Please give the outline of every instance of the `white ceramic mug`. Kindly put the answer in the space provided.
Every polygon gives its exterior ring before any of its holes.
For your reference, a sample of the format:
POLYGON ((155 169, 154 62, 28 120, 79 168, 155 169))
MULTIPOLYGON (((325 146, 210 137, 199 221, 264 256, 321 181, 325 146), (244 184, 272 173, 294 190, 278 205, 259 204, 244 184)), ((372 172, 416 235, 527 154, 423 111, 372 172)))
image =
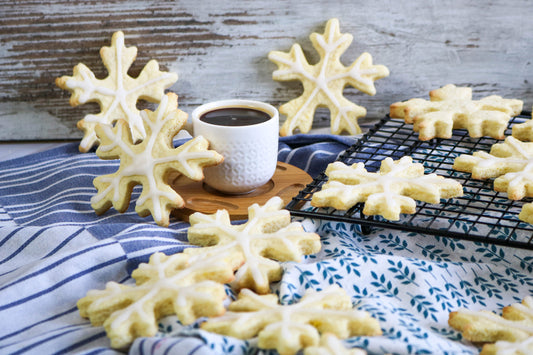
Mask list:
POLYGON ((231 194, 244 194, 252 191, 268 182, 274 174, 277 164, 279 129, 279 114, 276 108, 271 105, 258 101, 233 99, 217 101, 205 104, 195 109, 191 114, 194 136, 202 136, 210 142, 210 148, 216 151, 224 157, 223 163, 213 167, 204 168, 205 183, 211 187, 221 192, 231 194), (226 108, 244 108, 258 110, 268 114, 271 117, 264 122, 250 125, 243 125, 227 126, 203 122, 200 118, 207 113, 226 108))

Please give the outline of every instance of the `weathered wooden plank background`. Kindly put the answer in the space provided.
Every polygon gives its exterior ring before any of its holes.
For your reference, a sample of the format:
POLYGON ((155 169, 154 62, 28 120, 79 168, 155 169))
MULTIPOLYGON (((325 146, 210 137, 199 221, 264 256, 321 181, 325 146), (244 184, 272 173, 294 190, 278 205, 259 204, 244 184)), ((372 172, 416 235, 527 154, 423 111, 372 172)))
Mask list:
MULTIPOLYGON (((367 124, 383 116, 392 102, 413 97, 427 97, 428 91, 448 83, 473 86, 475 97, 495 94, 524 100, 526 110, 532 105, 533 68, 531 64, 533 52, 533 3, 529 0, 498 0, 490 1, 468 0, 417 1, 401 0, 374 1, 274 0, 221 1, 217 0, 152 1, 142 0, 125 1, 4 0, 0 2, 0 140, 31 140, 74 139, 82 136, 74 124, 86 114, 99 112, 95 103, 72 109, 68 104, 69 93, 54 86, 54 77, 72 74, 72 67, 79 62, 85 63, 100 77, 107 75, 99 57, 99 48, 109 44, 113 32, 123 30, 126 36, 126 46, 138 46, 138 57, 130 72, 137 74, 150 58, 157 59, 163 69, 177 72, 180 80, 169 89, 180 95, 180 107, 188 112, 203 102, 229 97, 259 99, 278 105, 299 95, 301 88, 299 83, 280 83, 272 81, 271 73, 277 67, 266 58, 270 50, 289 50, 294 41, 300 43, 311 61, 318 58, 308 39, 310 32, 322 32, 326 21, 333 17, 339 18, 342 32, 354 34, 354 42, 341 59, 348 65, 366 50, 373 55, 374 63, 387 65, 392 75, 376 82, 378 94, 372 98, 351 88, 346 88, 346 97, 368 109, 367 124)), ((328 125, 327 111, 316 116, 315 127, 328 125)))

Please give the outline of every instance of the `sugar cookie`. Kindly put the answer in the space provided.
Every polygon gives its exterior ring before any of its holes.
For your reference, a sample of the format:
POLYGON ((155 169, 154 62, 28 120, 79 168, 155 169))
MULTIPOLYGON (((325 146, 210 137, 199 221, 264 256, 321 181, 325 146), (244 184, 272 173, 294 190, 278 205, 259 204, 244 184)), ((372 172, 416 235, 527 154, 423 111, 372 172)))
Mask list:
POLYGON ((279 263, 283 261, 301 261, 303 255, 317 253, 321 247, 320 237, 315 233, 305 232, 300 222, 291 222, 290 213, 283 209, 284 204, 281 198, 273 197, 262 206, 255 204, 249 207, 249 219, 245 224, 232 225, 227 210, 220 210, 213 214, 208 215, 197 212, 193 214, 189 218, 191 225, 188 231, 188 239, 193 245, 205 246, 201 248, 189 248, 184 251, 201 259, 212 255, 226 258, 237 271, 234 285, 236 289, 248 288, 260 293, 268 293, 270 289, 270 282, 281 280, 282 268, 279 263))
POLYGON ((131 193, 135 185, 142 184, 143 188, 142 193, 136 203, 136 211, 143 217, 150 214, 159 225, 165 226, 169 225, 169 214, 172 209, 183 207, 184 201, 170 185, 167 179, 170 172, 176 172, 196 181, 203 179, 202 167, 215 165, 223 161, 223 156, 212 150, 207 150, 208 142, 200 136, 190 140, 178 148, 174 148, 172 139, 187 121, 187 114, 177 108, 177 95, 170 93, 163 97, 156 111, 144 110, 141 114, 147 136, 141 143, 135 144, 126 121, 120 119, 114 127, 107 125, 98 125, 95 130, 101 142, 96 153, 101 159, 120 159, 120 167, 115 173, 97 177, 93 182, 98 192, 91 200, 91 205, 98 214, 102 214, 112 206, 119 212, 124 212, 129 206, 131 193))
POLYGON ((419 163, 413 163, 411 157, 405 156, 395 162, 390 157, 383 160, 381 164, 380 171, 375 173, 367 172, 364 163, 358 163, 348 166, 341 162, 330 163, 325 171, 329 181, 324 184, 321 190, 313 194, 311 204, 316 207, 333 207, 340 210, 346 210, 361 202, 365 202, 363 213, 367 215, 380 215, 389 220, 399 220, 401 213, 414 213, 416 206, 415 200, 436 204, 443 198, 448 198, 462 196, 463 190, 461 184, 457 181, 434 174, 424 175, 424 166, 419 163))
POLYGON ((304 355, 367 355, 366 351, 357 348, 351 349, 346 349, 339 338, 338 338, 333 334, 332 333, 321 334, 320 343, 318 346, 313 346, 305 348, 304 355))
MULTIPOLYGON (((472 178, 479 179, 496 178, 494 181, 494 190, 500 192, 506 192, 509 199, 514 200, 520 200, 526 197, 533 197, 533 142, 522 142, 511 136, 508 136, 503 143, 494 144, 491 148, 490 153, 479 151, 475 152, 471 155, 463 154, 454 159, 453 169, 460 171, 472 173, 472 178)), ((518 218, 529 223, 533 223, 533 203, 524 205, 518 218)))
POLYGON ((449 318, 449 325, 462 333, 463 337, 473 342, 494 343, 485 345, 481 354, 485 355, 492 354, 500 354, 515 355, 529 354, 533 349, 533 296, 526 296, 521 303, 514 304, 503 308, 501 316, 488 311, 474 311, 463 309, 450 313, 449 318))
POLYGON ((498 139, 503 139, 505 130, 511 117, 518 115, 522 111, 523 101, 514 99, 505 99, 495 95, 486 97, 480 100, 472 100, 472 89, 467 87, 457 87, 451 83, 441 88, 430 92, 430 101, 417 98, 402 102, 396 102, 390 106, 390 118, 404 118, 406 123, 412 123, 414 131, 419 133, 419 139, 424 141, 436 138, 451 138, 453 129, 467 129, 470 137, 476 137, 488 136, 498 139))
POLYGON ((359 134, 361 130, 357 123, 358 118, 366 115, 366 109, 347 100, 343 95, 344 86, 350 85, 367 94, 372 95, 376 93, 374 81, 389 75, 388 69, 382 65, 373 65, 371 55, 365 52, 349 67, 345 67, 340 61, 340 57, 352 42, 353 36, 349 34, 341 34, 339 28, 339 21, 334 18, 327 22, 324 34, 313 33, 310 37, 313 46, 321 56, 320 62, 312 66, 308 63, 299 44, 294 44, 289 53, 274 51, 269 52, 268 58, 279 67, 273 74, 273 80, 283 81, 298 80, 302 82, 304 91, 301 96, 282 105, 278 111, 288 117, 280 129, 280 135, 285 136, 292 135, 296 127, 303 133, 307 133, 311 128, 316 108, 322 106, 329 108, 331 119, 331 130, 332 134, 338 134, 345 130, 351 134, 359 134))
POLYGON ((82 63, 75 66, 73 72, 73 76, 63 76, 56 79, 56 85, 71 92, 70 105, 75 106, 89 102, 97 102, 100 106, 101 112, 97 114, 88 114, 78 122, 78 128, 84 131, 84 136, 79 147, 80 151, 87 152, 99 141, 94 128, 99 124, 105 124, 110 125, 120 119, 127 120, 134 141, 145 138, 145 133, 142 119, 136 105, 138 100, 141 99, 156 103, 164 96, 164 91, 178 80, 177 74, 160 71, 157 61, 150 59, 137 78, 133 78, 127 73, 137 54, 137 47, 124 47, 124 32, 118 31, 113 34, 111 47, 101 47, 100 55, 109 75, 103 79, 97 79, 91 70, 82 63))
POLYGON ((247 289, 241 290, 237 301, 230 304, 229 311, 220 317, 210 319, 201 325, 202 329, 221 334, 235 337, 241 339, 247 339, 258 336, 258 346, 262 349, 275 349, 282 355, 291 355, 306 347, 319 345, 319 333, 331 333, 340 338, 346 338, 352 336, 376 336, 382 334, 378 321, 370 316, 368 312, 353 309, 351 300, 344 290, 337 286, 332 286, 322 291, 316 291, 308 290, 299 302, 289 305, 279 305, 277 296, 272 294, 264 295, 258 295, 247 289))
POLYGON ((522 123, 514 124, 512 127, 512 136, 522 141, 533 141, 533 118, 522 123))
POLYGON ((136 337, 149 336, 154 336, 158 329, 158 318, 175 313, 183 324, 190 324, 199 317, 220 315, 225 312, 223 301, 227 297, 223 284, 233 280, 233 270, 229 265, 221 260, 214 260, 210 262, 191 263, 188 255, 182 253, 169 256, 159 253, 154 253, 150 258, 149 264, 140 264, 137 269, 133 271, 132 276, 136 281, 136 285, 124 285, 114 282, 107 282, 105 290, 91 290, 77 304, 82 317, 89 318, 93 326, 104 326, 113 348, 124 348, 130 345, 136 337))

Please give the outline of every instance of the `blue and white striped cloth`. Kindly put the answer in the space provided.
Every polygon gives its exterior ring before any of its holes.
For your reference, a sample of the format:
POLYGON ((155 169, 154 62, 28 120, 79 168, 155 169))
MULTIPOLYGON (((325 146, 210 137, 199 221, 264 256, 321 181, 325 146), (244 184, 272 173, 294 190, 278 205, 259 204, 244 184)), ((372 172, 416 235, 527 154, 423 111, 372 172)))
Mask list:
MULTIPOLYGON (((75 302, 92 289, 103 289, 108 281, 131 283, 130 273, 154 252, 177 253, 187 246, 187 224, 172 218, 169 228, 158 227, 150 218, 140 218, 132 208, 122 215, 112 209, 97 217, 88 202, 95 191, 92 181, 96 176, 113 172, 118 168, 118 161, 102 161, 93 153, 79 154, 76 144, 66 144, 52 150, 0 163, 0 354, 115 354, 102 327, 93 327, 79 315, 75 302)), ((461 307, 496 311, 533 293, 533 258, 530 252, 438 237, 378 229, 369 235, 361 234, 358 226, 326 221, 304 221, 307 227, 315 229, 322 237, 322 250, 301 263, 284 263, 283 280, 272 287, 287 302, 298 300, 307 288, 319 289, 335 283, 345 288, 356 306, 369 312, 380 321, 384 334, 380 337, 355 337, 345 341, 346 346, 365 348, 369 354, 477 354, 479 350, 447 326, 448 313, 461 307)), ((183 327, 171 316, 161 321, 158 337, 137 339, 129 350, 131 354, 272 354, 268 351, 260 352, 254 347, 255 340, 243 341, 204 332, 195 325, 183 327)), ((299 135, 280 139, 279 160, 298 166, 315 176, 355 141, 351 137, 299 135)), ((138 187, 134 192, 131 206, 141 191, 138 187)))

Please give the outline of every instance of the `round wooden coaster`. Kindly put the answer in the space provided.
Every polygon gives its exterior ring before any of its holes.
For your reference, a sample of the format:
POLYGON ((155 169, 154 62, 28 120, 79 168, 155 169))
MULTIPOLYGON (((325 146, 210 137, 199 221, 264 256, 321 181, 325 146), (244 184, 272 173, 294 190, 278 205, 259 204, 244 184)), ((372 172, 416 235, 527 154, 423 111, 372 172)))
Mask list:
POLYGON ((171 182, 171 186, 178 192, 185 202, 185 207, 173 210, 172 215, 182 220, 188 221, 188 216, 195 212, 200 212, 208 214, 214 213, 220 209, 225 209, 229 212, 231 220, 240 220, 248 218, 248 207, 255 203, 262 205, 274 196, 279 196, 286 204, 302 189, 308 184, 312 182, 312 178, 304 171, 296 167, 286 163, 278 162, 275 173, 271 180, 264 185, 249 193, 240 195, 233 195, 225 194, 213 189, 201 182, 194 182, 182 176, 177 177, 171 182))

